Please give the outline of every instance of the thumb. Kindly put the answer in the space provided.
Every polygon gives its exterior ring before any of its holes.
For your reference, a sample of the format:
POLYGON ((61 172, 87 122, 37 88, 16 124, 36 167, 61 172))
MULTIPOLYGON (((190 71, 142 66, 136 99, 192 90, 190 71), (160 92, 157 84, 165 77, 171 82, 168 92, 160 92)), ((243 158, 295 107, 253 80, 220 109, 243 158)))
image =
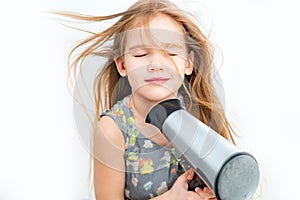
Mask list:
POLYGON ((188 190, 188 182, 193 179, 194 174, 194 170, 192 169, 190 169, 188 170, 181 175, 177 180, 176 183, 180 185, 186 190, 188 190))
POLYGON ((192 180, 194 176, 194 171, 191 167, 190 169, 186 171, 183 175, 184 179, 186 179, 188 181, 192 180))

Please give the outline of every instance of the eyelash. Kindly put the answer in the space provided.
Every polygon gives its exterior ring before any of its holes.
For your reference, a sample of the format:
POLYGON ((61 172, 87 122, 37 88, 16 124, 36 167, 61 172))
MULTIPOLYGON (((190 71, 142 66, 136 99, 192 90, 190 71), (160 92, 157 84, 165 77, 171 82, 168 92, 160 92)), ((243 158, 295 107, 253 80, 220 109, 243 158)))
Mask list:
POLYGON ((178 54, 170 52, 168 52, 168 55, 171 56, 177 56, 178 54))
POLYGON ((138 58, 143 57, 147 55, 147 53, 145 54, 134 55, 134 57, 138 58))
MULTIPOLYGON (((148 55, 148 53, 143 53, 145 54, 134 55, 134 57, 138 58, 143 57, 148 55)), ((179 55, 178 54, 170 52, 167 53, 167 54, 172 57, 175 56, 179 55)))

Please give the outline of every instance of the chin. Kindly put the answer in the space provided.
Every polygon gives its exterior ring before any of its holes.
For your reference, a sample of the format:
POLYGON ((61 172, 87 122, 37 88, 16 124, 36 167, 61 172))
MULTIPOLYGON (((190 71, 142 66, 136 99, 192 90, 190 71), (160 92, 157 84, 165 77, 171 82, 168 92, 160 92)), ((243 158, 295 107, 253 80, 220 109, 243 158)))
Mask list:
POLYGON ((141 88, 138 92, 140 96, 142 96, 149 101, 158 102, 168 99, 175 98, 177 98, 177 91, 175 92, 170 90, 166 88, 150 88, 146 87, 148 88, 141 88))

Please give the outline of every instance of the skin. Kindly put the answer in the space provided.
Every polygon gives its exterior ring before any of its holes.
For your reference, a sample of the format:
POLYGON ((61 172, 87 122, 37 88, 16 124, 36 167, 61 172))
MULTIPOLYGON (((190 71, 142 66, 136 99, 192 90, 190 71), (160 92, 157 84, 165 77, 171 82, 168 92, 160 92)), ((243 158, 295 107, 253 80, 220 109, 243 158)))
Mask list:
MULTIPOLYGON (((168 145, 169 143, 163 135, 156 127, 149 125, 144 122, 145 117, 152 106, 163 100, 177 97, 177 92, 183 80, 185 74, 188 75, 192 73, 193 68, 192 64, 193 58, 193 52, 187 52, 184 47, 183 32, 183 27, 169 16, 160 14, 154 17, 150 22, 148 29, 153 30, 164 29, 167 37, 162 38, 163 45, 159 39, 154 42, 146 39, 148 37, 138 39, 137 31, 129 31, 127 35, 126 42, 125 53, 122 57, 115 59, 116 66, 121 76, 127 76, 132 89, 131 104, 137 128, 147 137, 160 145, 168 145), (175 40, 182 48, 166 46, 165 43, 170 43, 175 40)), ((96 199, 101 200, 111 199, 118 200, 124 200, 125 176, 125 166, 124 162, 125 142, 119 128, 111 118, 104 116, 99 121, 99 132, 94 139, 96 141, 102 141, 101 144, 96 143, 97 148, 95 152, 112 152, 105 156, 95 153, 94 166, 94 180, 96 199), (110 158, 114 158, 112 162, 110 158)), ((192 179, 194 175, 194 170, 189 170, 180 176, 170 190, 159 196, 154 198, 156 200, 210 200, 215 199, 214 194, 207 188, 202 189, 198 188, 194 191, 188 191, 188 185, 187 181, 192 179)), ((161 33, 157 33, 160 37, 164 37, 161 33)), ((156 32, 152 32, 155 38, 156 32)))

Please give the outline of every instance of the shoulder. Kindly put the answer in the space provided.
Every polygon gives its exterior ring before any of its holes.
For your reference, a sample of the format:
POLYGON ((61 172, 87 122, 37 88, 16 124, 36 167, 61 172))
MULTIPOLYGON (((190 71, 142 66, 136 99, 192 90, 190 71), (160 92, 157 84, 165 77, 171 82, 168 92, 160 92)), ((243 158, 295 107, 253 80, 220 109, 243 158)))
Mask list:
POLYGON ((122 170, 123 168, 121 164, 124 162, 125 148, 125 143, 122 134, 120 130, 111 117, 103 116, 97 123, 95 129, 93 139, 93 155, 94 159, 102 163, 108 167, 114 169, 118 169, 118 171, 122 170))
POLYGON ((116 102, 110 110, 108 110, 101 115, 98 121, 98 130, 100 133, 99 135, 104 138, 101 139, 107 141, 110 143, 119 148, 125 149, 125 138, 124 134, 126 134, 127 126, 127 120, 126 120, 130 114, 129 108, 128 108, 127 104, 129 100, 129 97, 125 97, 123 100, 116 102))
POLYGON ((103 116, 102 116, 98 122, 98 130, 100 135, 102 135, 99 137, 105 137, 101 139, 103 140, 104 139, 113 145, 122 149, 125 149, 125 142, 121 131, 119 127, 116 123, 111 117, 105 115, 103 116))
POLYGON ((120 101, 116 102, 112 107, 112 108, 106 111, 102 114, 101 114, 100 118, 102 121, 103 122, 105 126, 106 123, 112 123, 113 120, 115 124, 111 124, 114 128, 116 124, 122 132, 125 133, 126 133, 127 129, 127 119, 131 117, 132 115, 132 113, 129 106, 128 107, 129 102, 129 98, 128 96, 126 97, 120 101), (107 117, 111 118, 112 119, 107 119, 107 117))

